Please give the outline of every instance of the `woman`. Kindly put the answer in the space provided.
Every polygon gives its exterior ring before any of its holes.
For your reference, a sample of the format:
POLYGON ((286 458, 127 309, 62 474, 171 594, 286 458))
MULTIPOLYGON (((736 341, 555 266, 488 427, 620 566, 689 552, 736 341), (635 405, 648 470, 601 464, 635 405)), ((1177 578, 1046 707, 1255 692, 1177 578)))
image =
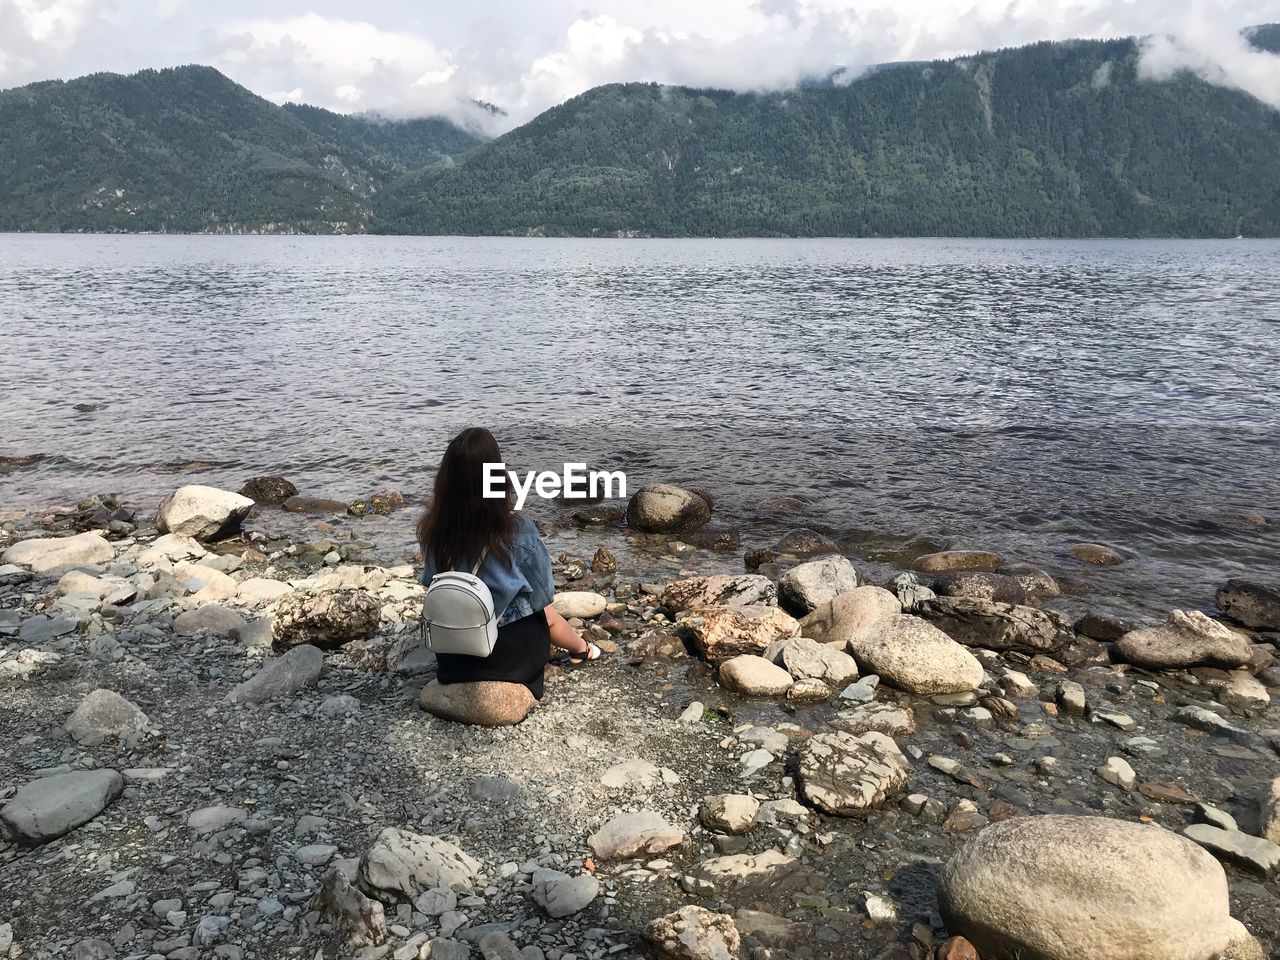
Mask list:
POLYGON ((472 571, 483 557, 477 575, 491 591, 499 626, 496 645, 488 658, 439 653, 437 679, 443 684, 489 680, 524 683, 538 700, 543 694, 543 676, 551 644, 565 651, 578 662, 599 659, 602 650, 581 637, 553 607, 554 587, 550 558, 533 522, 514 511, 509 489, 506 498, 483 498, 484 464, 503 462, 496 440, 486 428, 467 428, 451 441, 438 468, 431 503, 416 529, 424 561, 423 584, 439 571, 472 571))

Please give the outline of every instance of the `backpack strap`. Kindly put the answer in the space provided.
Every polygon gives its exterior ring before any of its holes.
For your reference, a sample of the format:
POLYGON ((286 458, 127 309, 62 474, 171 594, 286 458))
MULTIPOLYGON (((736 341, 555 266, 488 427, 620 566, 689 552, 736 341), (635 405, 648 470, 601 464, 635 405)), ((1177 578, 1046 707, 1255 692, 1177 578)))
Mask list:
POLYGON ((472 575, 476 576, 483 563, 486 558, 488 550, 487 545, 482 551, 480 557, 477 561, 472 570, 472 575))

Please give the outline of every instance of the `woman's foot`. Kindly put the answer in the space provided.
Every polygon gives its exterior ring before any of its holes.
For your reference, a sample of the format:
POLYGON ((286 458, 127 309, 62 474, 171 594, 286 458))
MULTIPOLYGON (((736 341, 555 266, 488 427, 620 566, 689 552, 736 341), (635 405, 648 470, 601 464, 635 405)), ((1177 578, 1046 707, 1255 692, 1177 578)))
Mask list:
POLYGON ((588 641, 584 641, 586 645, 585 650, 577 652, 566 652, 551 662, 566 667, 577 667, 600 659, 603 655, 602 649, 597 645, 588 641))

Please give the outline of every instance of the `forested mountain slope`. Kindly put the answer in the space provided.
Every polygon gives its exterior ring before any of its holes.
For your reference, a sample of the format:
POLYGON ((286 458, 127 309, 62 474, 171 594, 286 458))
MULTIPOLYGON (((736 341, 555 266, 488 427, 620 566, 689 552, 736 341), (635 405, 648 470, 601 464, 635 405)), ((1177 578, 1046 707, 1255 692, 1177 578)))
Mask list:
MULTIPOLYGON (((636 83, 594 88, 445 167, 430 168, 406 178, 376 200, 381 228, 405 232, 490 234, 809 235, 1195 236, 1280 235, 1280 113, 1242 92, 1208 84, 1187 74, 1162 82, 1139 79, 1134 40, 1038 44, 944 62, 905 64, 872 72, 847 85, 811 85, 781 94, 743 94, 636 83)), ((1273 24, 1254 33, 1255 44, 1276 50, 1280 32, 1273 24)))
POLYGON ((278 106, 239 86, 212 68, 192 66, 129 75, 97 74, 70 81, 44 82, 0 92, 0 230, 112 230, 357 232, 372 227, 370 199, 380 185, 395 177, 476 145, 479 139, 439 118, 397 123, 335 114, 314 107, 278 106))

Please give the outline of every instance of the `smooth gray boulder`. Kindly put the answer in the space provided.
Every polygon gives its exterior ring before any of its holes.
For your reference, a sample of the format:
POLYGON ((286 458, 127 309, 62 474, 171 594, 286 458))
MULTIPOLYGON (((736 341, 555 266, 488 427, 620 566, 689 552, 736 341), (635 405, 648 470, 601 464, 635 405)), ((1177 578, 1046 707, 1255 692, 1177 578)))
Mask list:
POLYGON ((104 563, 114 558, 115 552, 110 543, 96 532, 87 532, 68 537, 36 538, 20 541, 4 550, 3 563, 29 567, 33 573, 47 575, 66 570, 72 567, 104 563))
POLYGON ((843 555, 832 555, 817 558, 800 564, 787 571, 781 578, 778 585, 779 602, 794 614, 803 616, 839 595, 856 589, 859 585, 858 575, 852 563, 843 555))
POLYGON ((93 691, 84 698, 64 724, 64 729, 77 741, 118 737, 145 730, 150 724, 149 718, 140 708, 114 691, 101 688, 93 691))
POLYGON ((532 875, 532 896, 551 918, 559 919, 573 915, 586 908, 597 897, 600 887, 599 881, 588 872, 577 876, 570 876, 562 872, 546 868, 538 868, 532 875))
POLYGON ((709 522, 711 510, 705 499, 692 491, 666 484, 658 484, 640 488, 629 501, 626 514, 628 526, 639 531, 662 533, 682 533, 697 529, 709 522))
POLYGON ((940 630, 915 616, 898 614, 878 623, 871 629, 850 639, 847 647, 864 673, 874 673, 894 686, 912 693, 931 695, 971 691, 981 685, 984 675, 981 664, 971 653, 940 630))
POLYGON ((267 659, 257 674, 236 686, 227 696, 228 701, 240 703, 260 703, 290 696, 318 681, 323 668, 324 656, 322 650, 310 645, 300 645, 277 657, 267 659))
POLYGON ((1138 629, 1125 634, 1114 646, 1115 652, 1128 662, 1148 668, 1168 669, 1202 665, 1232 668, 1248 664, 1252 656, 1252 645, 1247 638, 1198 611, 1175 611, 1170 614, 1166 623, 1159 626, 1138 629))
POLYGON ((902 613, 902 604, 894 594, 878 586, 863 586, 839 595, 817 607, 800 621, 801 635, 826 644, 842 647, 855 637, 864 634, 877 624, 902 613))
POLYGON ((1280 845, 1262 837, 1258 837, 1235 830, 1229 830, 1205 823, 1195 823, 1183 828, 1183 835, 1219 858, 1227 860, 1264 878, 1280 875, 1280 845))
POLYGON ((124 777, 115 770, 98 769, 57 774, 32 781, 22 786, 0 812, 0 825, 6 833, 26 844, 41 844, 65 834, 97 816, 121 794, 124 784, 124 777))
POLYGON ((779 696, 787 693, 793 682, 792 677, 786 670, 763 657, 754 655, 741 655, 726 661, 719 666, 719 678, 722 685, 728 689, 749 696, 779 696))
POLYGON ((236 532, 254 504, 253 500, 239 494, 209 486, 192 484, 181 487, 170 494, 159 505, 155 520, 157 529, 163 534, 170 533, 203 541, 219 539, 236 532))
POLYGON ((206 633, 218 636, 232 636, 244 627, 246 621, 238 612, 215 603, 210 603, 184 612, 175 617, 173 623, 173 631, 180 636, 193 636, 206 633))
POLYGON ((557 612, 567 619, 575 618, 588 619, 597 617, 604 612, 608 602, 604 596, 596 592, 590 591, 564 591, 557 592, 554 598, 554 605, 557 612))
POLYGON ((481 869, 480 863, 455 845, 440 838, 387 827, 360 859, 359 876, 366 888, 396 894, 411 899, 427 890, 439 888, 456 888, 470 890, 481 869))
POLYGON ((771 644, 764 654, 765 658, 784 667, 795 680, 815 679, 839 687, 858 678, 858 669, 855 660, 848 654, 831 646, 802 636, 784 639, 771 644))
POLYGON ((1015 818, 988 826, 950 859, 942 874, 939 902, 949 929, 968 937, 985 960, 1154 960, 1215 960, 1232 943, 1247 935, 1230 915, 1226 877, 1219 863, 1192 843, 1161 827, 1106 818, 1051 815, 1015 818))

